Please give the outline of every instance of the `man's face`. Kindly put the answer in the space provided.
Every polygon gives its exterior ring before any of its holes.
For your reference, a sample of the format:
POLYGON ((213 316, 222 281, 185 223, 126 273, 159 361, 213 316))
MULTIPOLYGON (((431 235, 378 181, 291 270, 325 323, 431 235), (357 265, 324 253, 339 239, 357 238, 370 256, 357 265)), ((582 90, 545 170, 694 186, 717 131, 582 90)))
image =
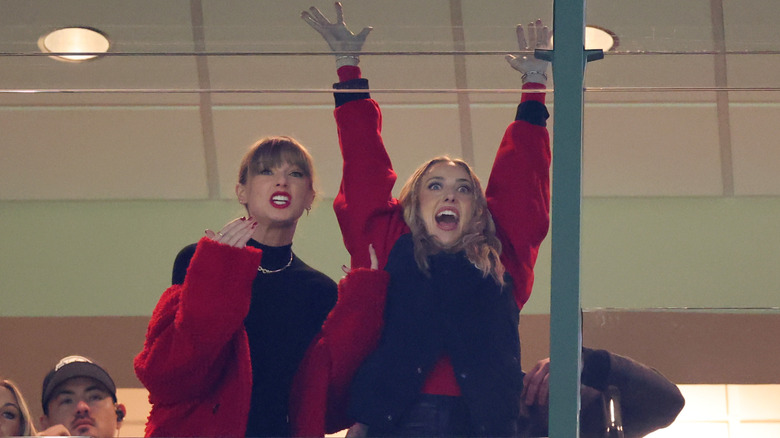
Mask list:
POLYGON ((48 404, 48 415, 41 417, 41 423, 44 429, 61 423, 70 431, 71 435, 88 436, 95 438, 107 438, 116 436, 121 424, 117 419, 116 407, 111 395, 105 386, 93 379, 86 377, 75 377, 62 383, 54 390, 53 395, 48 404))

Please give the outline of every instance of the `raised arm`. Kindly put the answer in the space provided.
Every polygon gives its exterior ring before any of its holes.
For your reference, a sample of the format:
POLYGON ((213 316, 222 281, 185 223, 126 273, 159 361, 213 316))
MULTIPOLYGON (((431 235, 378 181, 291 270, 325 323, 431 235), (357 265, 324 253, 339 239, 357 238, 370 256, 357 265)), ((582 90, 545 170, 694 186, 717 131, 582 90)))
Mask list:
POLYGON ((341 4, 336 2, 337 20, 331 23, 316 7, 302 13, 302 18, 323 36, 336 56, 339 80, 333 87, 338 90, 335 94, 336 106, 335 115, 343 161, 343 174, 339 193, 334 201, 334 208, 340 225, 346 248, 351 253, 351 267, 370 267, 370 262, 365 250, 372 243, 376 249, 380 269, 385 265, 390 250, 397 237, 407 231, 398 203, 392 196, 392 189, 397 178, 381 137, 382 117, 378 104, 370 98, 368 91, 368 81, 362 77, 358 65, 360 51, 371 28, 366 26, 357 36, 345 26, 341 4))
MULTIPOLYGON (((533 282, 533 271, 539 247, 549 228, 551 151, 546 121, 549 115, 544 104, 545 93, 536 91, 546 87, 547 62, 528 56, 507 55, 506 59, 512 67, 522 73, 523 93, 514 122, 507 128, 496 156, 486 190, 488 205, 495 221, 502 244, 502 261, 514 280, 514 294, 519 307, 523 307, 531 293, 533 282)), ((522 26, 518 24, 516 32, 520 50, 550 47, 550 31, 538 20, 528 25, 528 39, 522 26)))

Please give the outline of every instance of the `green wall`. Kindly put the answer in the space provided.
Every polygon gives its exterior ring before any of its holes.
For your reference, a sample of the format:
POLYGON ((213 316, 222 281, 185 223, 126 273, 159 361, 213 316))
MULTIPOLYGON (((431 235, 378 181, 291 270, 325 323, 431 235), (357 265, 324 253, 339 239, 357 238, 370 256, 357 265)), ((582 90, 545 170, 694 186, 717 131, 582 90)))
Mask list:
MULTIPOLYGON (((584 308, 603 307, 643 308, 652 307, 780 307, 780 198, 586 198, 583 203, 582 264, 582 304, 584 308)), ((169 285, 172 261, 180 248, 198 239, 206 228, 217 228, 243 212, 235 201, 112 201, 60 202, 0 202, 0 222, 4 231, 0 236, 0 316, 83 316, 106 315, 130 316, 149 315, 162 291, 169 285)), ((336 279, 342 276, 340 265, 349 263, 328 198, 301 219, 293 248, 304 260, 336 279)), ((524 311, 528 313, 549 313, 550 253, 549 238, 544 242, 537 265, 534 293, 524 311)))

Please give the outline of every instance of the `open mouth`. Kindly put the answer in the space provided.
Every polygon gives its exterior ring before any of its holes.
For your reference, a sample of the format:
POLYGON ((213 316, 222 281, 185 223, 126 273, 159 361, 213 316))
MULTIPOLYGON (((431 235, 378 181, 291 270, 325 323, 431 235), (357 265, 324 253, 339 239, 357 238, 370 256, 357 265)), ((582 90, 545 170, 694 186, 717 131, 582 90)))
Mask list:
POLYGON ((270 203, 277 208, 285 208, 289 206, 291 201, 291 198, 289 194, 282 192, 277 192, 272 195, 270 203))
POLYGON ((438 228, 445 231, 451 231, 457 229, 459 221, 459 214, 458 210, 450 207, 446 207, 441 209, 437 212, 435 217, 436 223, 438 228))

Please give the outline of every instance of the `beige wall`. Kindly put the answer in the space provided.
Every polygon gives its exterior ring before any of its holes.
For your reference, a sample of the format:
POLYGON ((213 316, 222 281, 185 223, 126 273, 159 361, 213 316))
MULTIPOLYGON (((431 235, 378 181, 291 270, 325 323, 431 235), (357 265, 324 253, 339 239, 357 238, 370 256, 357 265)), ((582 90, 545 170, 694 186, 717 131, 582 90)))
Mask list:
MULTIPOLYGON (((780 198, 768 197, 714 198, 586 198, 583 203, 582 261, 582 307, 654 308, 659 307, 780 307, 780 225, 780 198)), ((0 219, 4 232, 0 234, 0 316, 88 316, 92 315, 149 316, 161 292, 169 285, 172 260, 181 247, 198 239, 207 227, 216 228, 243 212, 234 201, 98 201, 90 202, 0 202, 0 219)), ((336 279, 341 276, 340 265, 349 261, 330 205, 333 200, 324 199, 315 208, 310 216, 301 219, 293 248, 304 260, 336 279)), ((528 313, 549 313, 550 238, 543 243, 537 266, 534 293, 524 311, 528 313)))

